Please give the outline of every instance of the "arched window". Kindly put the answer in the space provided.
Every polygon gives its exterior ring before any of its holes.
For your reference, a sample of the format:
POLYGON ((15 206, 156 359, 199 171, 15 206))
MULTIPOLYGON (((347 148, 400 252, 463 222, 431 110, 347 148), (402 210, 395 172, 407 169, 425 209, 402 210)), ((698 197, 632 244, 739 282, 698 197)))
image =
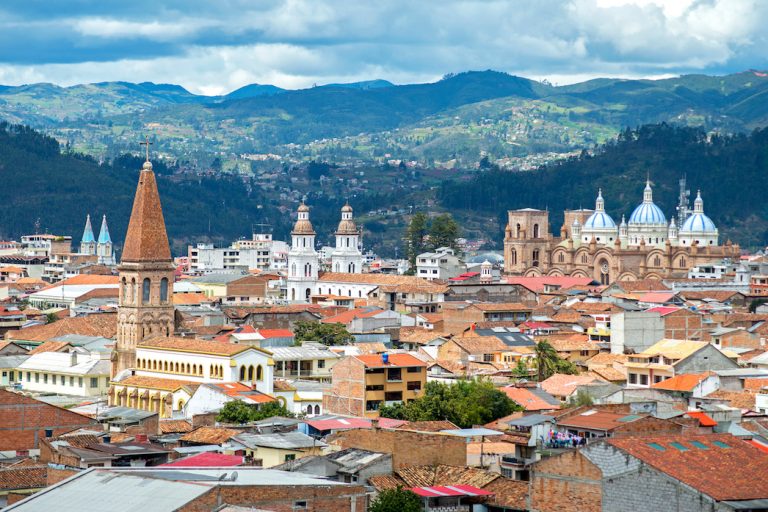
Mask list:
POLYGON ((309 288, 308 287, 305 291, 305 299, 308 300, 310 299, 311 293, 311 289, 309 288))
POLYGON ((121 286, 122 294, 122 301, 124 302, 128 302, 129 300, 129 291, 127 279, 124 276, 122 279, 122 288, 121 286))
POLYGON ((532 266, 537 267, 539 264, 539 259, 540 253, 538 249, 534 249, 536 250, 533 250, 532 257, 533 261, 532 262, 532 266))
POLYGON ((340 263, 338 262, 336 262, 335 268, 335 272, 340 272, 340 263))
POLYGON ((563 254, 562 252, 558 254, 558 262, 560 263, 564 263, 564 252, 563 254))
POLYGON ((296 276, 296 265, 294 262, 291 266, 291 276, 296 276))
POLYGON ((160 286, 160 300, 163 304, 168 302, 168 290, 169 284, 168 279, 164 277, 164 278, 161 279, 160 286))
POLYGON ((168 362, 166 361, 164 362, 163 363, 163 370, 167 372, 168 370, 168 362))
POLYGON ((296 291, 297 290, 293 289, 291 291, 291 300, 294 301, 296 300, 296 291))
POLYGON ((142 303, 144 304, 148 304, 150 300, 150 285, 151 283, 149 278, 145 278, 143 281, 142 288, 142 303))
POLYGON ((319 405, 315 405, 314 408, 314 413, 315 415, 319 415, 320 413, 320 407, 319 405))
POLYGON ((137 286, 136 279, 132 277, 131 282, 131 288, 129 302, 134 304, 137 300, 137 286))
POLYGON ((350 263, 349 266, 348 272, 350 273, 354 273, 355 271, 355 267, 354 263, 350 263))
POLYGON ((539 226, 538 224, 534 224, 533 229, 533 238, 539 238, 539 226))
POLYGON ((309 415, 313 414, 313 409, 312 405, 308 405, 306 411, 307 414, 309 415))
POLYGON ((654 266, 659 267, 661 266, 661 261, 659 256, 657 255, 654 259, 654 266))
POLYGON ((680 257, 679 262, 679 267, 684 268, 686 265, 686 260, 684 257, 680 257))
POLYGON ((253 365, 248 366, 247 379, 249 381, 253 381, 254 375, 254 369, 253 365))
POLYGON ((581 262, 584 264, 588 263, 588 257, 586 253, 584 253, 581 258, 581 262))
POLYGON ((245 381, 246 379, 246 367, 244 366, 240 366, 239 379, 241 381, 245 381))
POLYGON ((262 381, 263 379, 263 369, 261 365, 258 365, 256 369, 256 380, 258 381, 262 381))
MULTIPOLYGON (((512 249, 511 254, 511 263, 512 265, 516 265, 517 263, 517 253, 515 249, 512 249)), ((518 226, 519 228, 519 225, 518 226)))
POLYGON ((515 234, 515 238, 519 238, 521 229, 521 226, 518 222, 516 225, 515 234))

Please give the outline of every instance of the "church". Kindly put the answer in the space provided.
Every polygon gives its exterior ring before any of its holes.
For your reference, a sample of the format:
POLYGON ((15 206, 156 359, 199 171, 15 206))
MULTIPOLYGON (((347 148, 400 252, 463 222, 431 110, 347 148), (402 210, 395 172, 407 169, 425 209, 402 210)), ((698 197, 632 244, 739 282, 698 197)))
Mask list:
POLYGON ((704 211, 704 202, 699 191, 692 211, 687 207, 687 198, 678 207, 678 219, 673 218, 668 222, 664 212, 654 203, 652 186, 649 179, 643 191, 643 200, 634 210, 627 221, 623 215, 618 225, 606 211, 602 191, 598 190, 594 209, 565 210, 560 236, 554 237, 549 231, 549 212, 529 208, 509 211, 504 241, 505 273, 509 275, 590 277, 605 285, 618 281, 630 281, 651 278, 663 278, 686 277, 689 269, 698 265, 740 258, 740 248, 729 241, 720 246, 718 229, 704 211))
POLYGON ((174 268, 154 172, 148 157, 140 173, 127 233, 119 266, 119 295, 116 344, 112 354, 112 377, 109 390, 109 403, 158 413, 161 418, 171 417, 181 412, 199 384, 237 382, 246 384, 269 400, 273 390, 274 362, 270 351, 247 345, 211 341, 175 336, 175 311, 173 303, 174 268))
MULTIPOLYGON (((320 266, 320 256, 315 247, 315 241, 316 233, 309 218, 309 207, 303 203, 299 207, 297 213, 297 220, 291 233, 291 247, 288 254, 287 298, 292 302, 309 302, 311 295, 320 294, 318 285, 320 266)), ((348 203, 341 208, 341 219, 335 234, 335 247, 331 254, 330 266, 333 273, 361 274, 363 269, 363 257, 360 247, 360 232, 353 219, 353 209, 348 203)))

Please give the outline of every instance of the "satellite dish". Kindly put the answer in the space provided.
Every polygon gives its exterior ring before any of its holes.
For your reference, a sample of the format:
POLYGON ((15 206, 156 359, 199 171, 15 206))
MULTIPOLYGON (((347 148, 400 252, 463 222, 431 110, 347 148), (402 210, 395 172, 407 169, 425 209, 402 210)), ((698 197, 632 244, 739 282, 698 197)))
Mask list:
POLYGON ((227 473, 223 473, 223 474, 219 476, 218 481, 222 481, 226 479, 227 477, 227 473))
POLYGON ((233 482, 237 480, 238 476, 238 472, 237 471, 233 471, 229 480, 233 482))

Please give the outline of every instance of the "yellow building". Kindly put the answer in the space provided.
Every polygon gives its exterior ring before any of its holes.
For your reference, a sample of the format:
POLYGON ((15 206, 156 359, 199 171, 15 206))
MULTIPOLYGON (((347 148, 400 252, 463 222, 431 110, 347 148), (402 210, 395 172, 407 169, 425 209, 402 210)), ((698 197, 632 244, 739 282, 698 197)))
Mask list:
POLYGON ((241 433, 229 439, 229 444, 236 451, 241 451, 245 453, 246 457, 261 461, 262 467, 269 468, 293 460, 312 455, 320 455, 326 444, 312 437, 297 431, 266 434, 241 433))
POLYGON ((680 374, 703 372, 738 368, 738 364, 713 345, 706 342, 685 340, 664 339, 638 354, 630 354, 625 365, 627 372, 627 384, 629 388, 648 387, 680 374))

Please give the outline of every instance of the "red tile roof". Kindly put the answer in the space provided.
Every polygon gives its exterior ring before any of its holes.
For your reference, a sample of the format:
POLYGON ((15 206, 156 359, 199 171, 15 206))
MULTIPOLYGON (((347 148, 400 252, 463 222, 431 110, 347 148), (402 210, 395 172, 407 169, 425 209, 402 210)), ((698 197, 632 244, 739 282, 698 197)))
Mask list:
POLYGON ((641 460, 646 464, 707 495, 718 501, 764 499, 768 494, 768 479, 757 476, 768 474, 768 454, 751 444, 728 434, 718 434, 702 436, 676 436, 612 438, 605 442, 641 460), (685 450, 678 449, 670 443, 676 443, 683 446, 685 450), (706 449, 699 448, 693 442, 705 444, 706 449), (658 445, 661 449, 655 448, 651 443, 658 445))
POLYGON ((388 354, 388 363, 384 363, 382 355, 377 354, 363 355, 358 355, 354 357, 364 363, 365 366, 370 368, 391 367, 414 367, 416 366, 425 367, 426 363, 412 355, 405 353, 395 353, 393 354, 388 354))
POLYGON ((557 420, 557 424, 568 427, 595 430, 609 431, 631 422, 636 421, 646 416, 643 415, 632 415, 624 413, 615 413, 607 411, 591 409, 580 414, 557 420))
POLYGON ((648 309, 647 312, 654 312, 659 313, 661 317, 663 317, 669 314, 680 310, 681 308, 676 307, 672 306, 659 306, 648 309))
POLYGON ((712 427, 717 426, 718 423, 715 420, 705 413, 701 411, 691 411, 686 413, 686 416, 697 419, 699 422, 700 426, 707 427, 712 427))
POLYGON ((559 286, 564 289, 576 286, 587 286, 595 281, 591 278, 573 277, 565 276, 561 277, 557 276, 545 276, 541 277, 507 277, 506 282, 510 284, 519 284, 534 292, 543 292, 546 286, 559 286))
MULTIPOLYGON (((304 423, 320 431, 333 430, 345 430, 352 429, 371 428, 371 419, 355 417, 340 417, 336 418, 318 420, 310 419, 305 419, 304 423)), ((397 420, 386 418, 378 418, 380 428, 397 428, 407 423, 402 420, 397 420)))
POLYGON ((686 374, 678 375, 660 382, 652 384, 651 388, 672 391, 678 391, 689 392, 693 391, 696 386, 710 376, 715 375, 713 372, 704 372, 702 373, 686 374))
POLYGON ((534 411, 560 409, 560 406, 551 404, 537 395, 527 388, 520 388, 512 386, 509 386, 500 388, 500 391, 504 392, 510 399, 522 407, 527 411, 534 411))
POLYGON ((356 308, 331 317, 325 318, 320 321, 323 323, 335 323, 348 324, 357 318, 364 318, 371 317, 383 312, 384 310, 377 308, 356 308))
POLYGON ((210 452, 204 452, 160 465, 166 467, 229 467, 238 466, 243 465, 244 457, 239 455, 229 455, 210 452))
POLYGON ((259 329, 258 332, 262 337, 266 339, 275 338, 289 338, 294 336, 294 334, 291 330, 287 329, 259 329))
POLYGON ((662 304, 666 303, 670 301, 675 297, 675 293, 671 292, 647 292, 638 297, 638 302, 662 304))

